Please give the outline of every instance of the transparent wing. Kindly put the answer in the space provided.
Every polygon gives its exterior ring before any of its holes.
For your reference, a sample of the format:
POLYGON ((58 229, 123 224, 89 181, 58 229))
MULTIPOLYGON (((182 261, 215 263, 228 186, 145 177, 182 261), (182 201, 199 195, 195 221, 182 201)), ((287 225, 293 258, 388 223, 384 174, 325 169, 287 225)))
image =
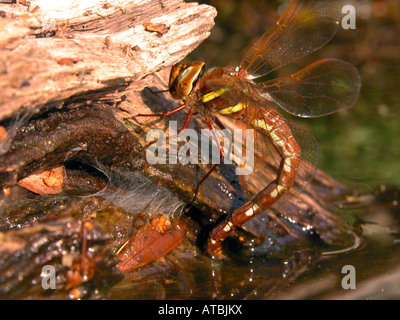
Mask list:
POLYGON ((290 113, 302 117, 315 117, 330 114, 344 108, 352 106, 357 99, 360 89, 361 83, 358 71, 354 66, 341 60, 331 59, 325 59, 316 62, 296 73, 290 76, 266 81, 258 84, 268 99, 272 98, 281 108, 290 113))
POLYGON ((259 77, 267 74, 276 69, 310 53, 320 48, 328 42, 335 34, 338 28, 342 8, 344 4, 344 0, 292 0, 288 6, 282 16, 277 23, 257 40, 247 51, 240 65, 241 69, 253 77, 259 77))

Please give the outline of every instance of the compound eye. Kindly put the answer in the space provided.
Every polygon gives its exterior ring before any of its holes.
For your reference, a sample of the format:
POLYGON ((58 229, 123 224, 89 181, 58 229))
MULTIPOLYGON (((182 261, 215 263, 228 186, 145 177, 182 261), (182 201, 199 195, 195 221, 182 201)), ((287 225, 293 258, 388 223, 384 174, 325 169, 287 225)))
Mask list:
POLYGON ((174 87, 175 87, 177 79, 181 71, 185 66, 183 64, 177 63, 179 64, 175 64, 171 69, 169 80, 169 88, 170 92, 175 91, 174 87))
POLYGON ((180 74, 176 84, 176 89, 179 94, 183 97, 188 96, 192 91, 196 83, 203 72, 204 68, 204 62, 193 62, 190 64, 186 65, 184 69, 182 70, 180 74))

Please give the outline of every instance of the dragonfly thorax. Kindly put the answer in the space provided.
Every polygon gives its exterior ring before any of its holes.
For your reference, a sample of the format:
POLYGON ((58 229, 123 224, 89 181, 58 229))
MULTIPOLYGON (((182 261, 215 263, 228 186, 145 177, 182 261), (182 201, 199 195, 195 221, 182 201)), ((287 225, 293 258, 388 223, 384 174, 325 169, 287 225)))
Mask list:
POLYGON ((217 68, 208 70, 202 77, 197 86, 197 90, 199 91, 198 99, 200 99, 206 110, 212 113, 216 113, 239 119, 245 110, 246 106, 245 101, 251 100, 251 91, 255 90, 255 85, 241 76, 239 68, 231 67, 226 67, 224 68, 217 68))
POLYGON ((243 111, 244 107, 243 101, 245 100, 244 96, 248 95, 250 83, 239 76, 239 67, 212 68, 204 72, 206 63, 199 61, 186 64, 177 64, 172 67, 169 80, 169 90, 173 98, 178 99, 184 99, 188 101, 190 105, 200 112, 212 113, 214 112, 235 117, 243 111))

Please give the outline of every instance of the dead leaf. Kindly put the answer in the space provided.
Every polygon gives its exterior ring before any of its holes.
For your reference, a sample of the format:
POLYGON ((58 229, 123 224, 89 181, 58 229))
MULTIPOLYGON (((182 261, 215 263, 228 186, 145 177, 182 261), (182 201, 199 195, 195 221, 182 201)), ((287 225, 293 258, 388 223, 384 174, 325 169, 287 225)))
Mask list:
POLYGON ((18 181, 18 185, 22 186, 32 192, 43 195, 58 194, 63 190, 64 181, 66 176, 65 169, 63 166, 58 167, 32 174, 18 181))
POLYGON ((3 126, 0 126, 0 144, 5 143, 8 139, 8 134, 6 130, 3 126))
POLYGON ((165 24, 161 23, 157 23, 145 22, 143 25, 146 31, 155 32, 156 32, 161 35, 163 35, 167 33, 169 31, 170 27, 165 24))
POLYGON ((77 63, 78 61, 79 63, 79 59, 71 58, 65 57, 67 58, 62 58, 57 61, 59 65, 66 66, 72 66, 72 65, 77 63))
POLYGON ((183 241, 186 233, 186 225, 183 220, 178 219, 173 223, 166 217, 162 215, 158 215, 145 225, 138 230, 131 240, 118 255, 121 260, 117 267, 120 271, 125 273, 136 269, 165 255, 173 249, 183 241), (166 226, 164 227, 160 231, 160 223, 166 226), (164 220, 167 219, 168 223, 164 220))

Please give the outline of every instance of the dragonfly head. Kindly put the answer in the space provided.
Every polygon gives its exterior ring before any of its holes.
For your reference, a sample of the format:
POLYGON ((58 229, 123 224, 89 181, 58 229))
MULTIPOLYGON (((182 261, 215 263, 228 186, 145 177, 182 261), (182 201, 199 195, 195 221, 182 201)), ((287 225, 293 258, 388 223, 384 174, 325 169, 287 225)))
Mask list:
POLYGON ((192 91, 196 83, 203 73, 205 68, 205 63, 200 61, 196 61, 187 64, 183 64, 179 63, 173 66, 171 70, 169 81, 169 91, 174 99, 181 99, 189 95, 192 91))

